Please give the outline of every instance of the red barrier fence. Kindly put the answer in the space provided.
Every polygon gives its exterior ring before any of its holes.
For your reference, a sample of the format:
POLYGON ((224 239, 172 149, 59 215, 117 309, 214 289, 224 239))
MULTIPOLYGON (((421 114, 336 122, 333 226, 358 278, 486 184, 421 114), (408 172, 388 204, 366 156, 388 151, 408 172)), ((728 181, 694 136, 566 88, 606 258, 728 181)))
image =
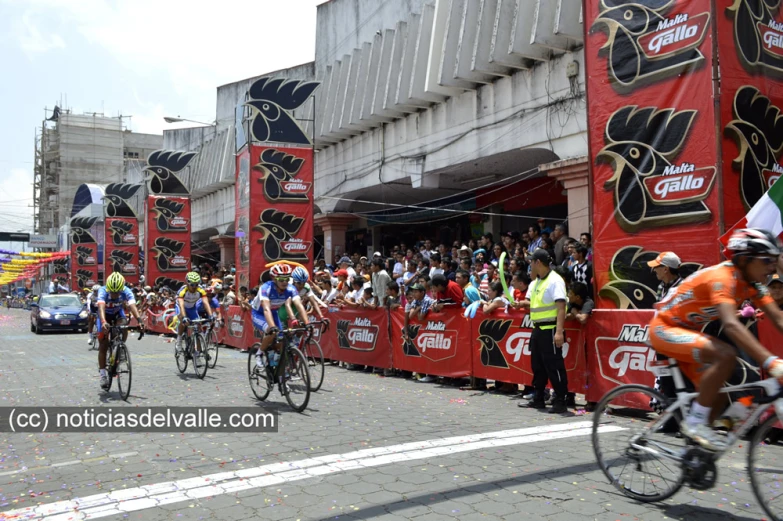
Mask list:
POLYGON ((392 362, 391 345, 389 341, 389 313, 384 310, 362 310, 329 308, 329 313, 325 316, 330 322, 330 327, 328 331, 317 331, 316 336, 324 352, 324 357, 331 360, 380 368, 392 368, 392 362))

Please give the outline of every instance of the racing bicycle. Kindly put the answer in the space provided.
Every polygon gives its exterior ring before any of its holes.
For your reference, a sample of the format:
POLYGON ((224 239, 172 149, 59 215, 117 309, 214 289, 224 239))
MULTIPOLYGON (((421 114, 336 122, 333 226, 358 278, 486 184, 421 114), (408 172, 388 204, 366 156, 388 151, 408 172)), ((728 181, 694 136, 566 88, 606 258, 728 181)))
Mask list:
POLYGON ((726 448, 715 453, 678 434, 689 405, 699 393, 685 391, 685 382, 676 360, 670 359, 662 364, 656 363, 650 368, 659 376, 672 375, 676 386, 677 398, 671 402, 653 388, 637 384, 622 385, 608 392, 597 405, 594 412, 592 435, 593 449, 600 467, 613 486, 627 496, 642 502, 662 501, 672 496, 685 484, 696 490, 708 490, 716 484, 718 474, 716 462, 755 426, 747 456, 747 466, 754 495, 766 513, 774 520, 783 520, 783 446, 778 444, 783 413, 783 394, 779 382, 773 378, 721 388, 721 394, 754 395, 754 400, 747 417, 736 422, 726 436, 726 448))
POLYGON ((209 354, 206 349, 207 342, 204 336, 201 332, 200 324, 211 321, 208 319, 195 319, 189 321, 186 326, 181 345, 179 347, 175 344, 174 355, 179 372, 183 373, 187 370, 188 360, 192 360, 194 371, 196 375, 199 379, 203 379, 206 374, 209 362, 209 354))
POLYGON ((278 337, 276 343, 282 342, 279 358, 275 367, 270 366, 269 354, 273 348, 261 353, 262 367, 257 366, 256 356, 261 346, 260 342, 253 344, 248 353, 248 375, 251 389, 258 400, 265 401, 273 387, 277 382, 279 391, 286 399, 293 410, 297 412, 304 412, 309 402, 311 390, 311 380, 307 359, 296 345, 294 340, 299 333, 311 337, 313 333, 313 325, 309 325, 302 327, 285 329, 277 333, 278 337))
MULTIPOLYGON (((325 368, 323 351, 318 340, 316 339, 313 330, 308 334, 299 335, 298 348, 305 356, 307 361, 311 379, 310 384, 310 390, 315 393, 321 388, 324 378, 325 368)), ((313 326, 319 326, 321 334, 328 329, 329 323, 325 321, 310 320, 309 324, 313 326)))
POLYGON ((128 326, 126 319, 119 319, 114 325, 108 326, 109 332, 108 360, 107 369, 109 380, 109 386, 103 389, 107 392, 111 389, 112 383, 116 377, 120 397, 123 401, 127 401, 130 393, 132 378, 132 367, 130 354, 126 344, 123 338, 125 331, 138 330, 140 334, 138 340, 142 339, 144 335, 144 331, 137 326, 128 326))
POLYGON ((201 331, 202 335, 206 342, 206 350, 208 363, 208 367, 211 369, 215 368, 218 356, 219 347, 217 331, 215 330, 216 322, 213 322, 208 325, 203 325, 201 331))

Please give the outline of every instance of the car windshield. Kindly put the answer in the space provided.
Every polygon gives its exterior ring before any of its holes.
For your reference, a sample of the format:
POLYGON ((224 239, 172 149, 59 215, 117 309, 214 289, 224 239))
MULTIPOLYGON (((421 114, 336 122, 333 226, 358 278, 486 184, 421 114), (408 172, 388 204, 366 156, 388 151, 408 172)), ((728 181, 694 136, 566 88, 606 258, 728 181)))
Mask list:
POLYGON ((42 307, 58 307, 63 306, 76 307, 80 307, 82 304, 79 298, 73 295, 61 295, 57 296, 50 296, 41 298, 39 304, 42 307))

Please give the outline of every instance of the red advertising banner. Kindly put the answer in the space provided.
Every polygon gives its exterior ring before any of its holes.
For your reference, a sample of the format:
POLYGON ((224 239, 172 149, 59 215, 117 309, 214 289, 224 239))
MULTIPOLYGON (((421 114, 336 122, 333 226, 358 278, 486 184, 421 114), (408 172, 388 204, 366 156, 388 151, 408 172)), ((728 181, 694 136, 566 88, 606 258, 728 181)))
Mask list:
POLYGON ((240 267, 247 270, 248 287, 255 285, 269 264, 279 261, 292 261, 305 265, 311 273, 314 253, 313 231, 313 147, 302 148, 290 147, 271 147, 250 145, 249 149, 237 156, 237 233, 243 233, 237 242, 237 256, 240 267))
POLYGON ((636 0, 585 0, 586 55, 590 159, 592 179, 592 211, 595 283, 598 308, 651 309, 659 282, 646 264, 662 251, 674 250, 686 264, 685 272, 720 261, 717 239, 720 223, 720 180, 716 174, 717 152, 712 74, 713 50, 711 0, 674 0, 663 2, 640 2, 636 0))
POLYGON ((146 279, 151 286, 159 282, 163 282, 170 286, 175 286, 165 279, 184 280, 184 276, 191 268, 191 202, 188 197, 176 196, 159 196, 151 195, 147 197, 145 228, 146 226, 145 243, 146 260, 145 265, 146 279))
MULTIPOLYGON (((472 362, 473 376, 488 379, 498 380, 503 382, 530 385, 533 377, 531 362, 530 339, 533 327, 528 314, 524 312, 511 310, 511 312, 497 311, 490 315, 479 313, 471 321, 473 336, 477 339, 472 350, 472 362)), ((563 352, 568 380, 569 391, 577 393, 585 393, 587 378, 584 328, 577 322, 567 322, 566 327, 566 334, 563 352)))
POLYGON ((121 218, 107 217, 105 223, 104 259, 105 263, 105 273, 117 272, 122 273, 128 283, 138 284, 140 275, 139 268, 139 228, 137 218, 121 218))
POLYGON ((781 155, 783 151, 783 120, 779 119, 783 105, 783 20, 779 1, 736 0, 731 2, 718 2, 715 18, 717 28, 721 85, 720 92, 720 127, 722 131, 722 156, 724 221, 727 228, 733 226, 782 174, 781 155))
POLYGON ((98 247, 97 243, 72 243, 71 248, 71 287, 73 290, 89 288, 96 284, 99 284, 98 247))
POLYGON ((438 313, 430 311, 423 322, 411 321, 409 325, 409 339, 403 339, 404 311, 399 309, 390 313, 391 323, 391 341, 393 357, 393 366, 398 369, 431 375, 455 378, 470 376, 472 371, 472 350, 475 348, 470 321, 463 316, 462 310, 445 310, 438 313))
POLYGON ((222 340, 224 344, 233 347, 243 350, 247 350, 256 342, 261 341, 256 335, 252 322, 251 311, 243 309, 239 306, 232 305, 222 311, 225 324, 225 332, 222 340))
POLYGON ((250 237, 249 233, 250 227, 250 186, 249 182, 250 170, 250 150, 245 146, 236 156, 235 208, 235 238, 236 290, 243 286, 250 288, 256 285, 258 279, 257 277, 252 285, 250 282, 250 237))
MULTIPOLYGON (((595 310, 588 322, 587 334, 591 344, 587 346, 587 358, 590 383, 586 395, 586 401, 598 402, 606 392, 620 385, 637 383, 653 387, 656 378, 650 370, 650 364, 656 360, 656 352, 647 345, 648 335, 648 325, 654 315, 654 311, 646 310, 595 310)), ((649 405, 641 402, 637 404, 645 409, 649 405)))
POLYGON ((341 309, 331 307, 326 317, 331 321, 329 331, 317 332, 319 342, 327 359, 379 368, 392 368, 392 352, 389 336, 389 313, 385 310, 365 310, 341 309))

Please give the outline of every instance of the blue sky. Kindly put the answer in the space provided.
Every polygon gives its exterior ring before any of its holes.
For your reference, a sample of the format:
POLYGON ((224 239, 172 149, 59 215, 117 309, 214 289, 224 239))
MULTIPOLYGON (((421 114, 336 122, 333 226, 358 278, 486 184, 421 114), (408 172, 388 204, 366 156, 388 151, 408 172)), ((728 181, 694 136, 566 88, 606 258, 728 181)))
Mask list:
POLYGON ((167 0, 0 0, 0 62, 4 71, 0 91, 0 232, 32 229, 32 169, 35 129, 41 125, 44 109, 62 101, 76 113, 99 112, 113 116, 120 114, 132 116, 128 124, 133 131, 155 133, 174 126, 164 123, 163 116, 170 115, 210 122, 215 118, 215 90, 217 86, 314 59, 316 7, 325 0, 245 0, 195 1, 167 0))

